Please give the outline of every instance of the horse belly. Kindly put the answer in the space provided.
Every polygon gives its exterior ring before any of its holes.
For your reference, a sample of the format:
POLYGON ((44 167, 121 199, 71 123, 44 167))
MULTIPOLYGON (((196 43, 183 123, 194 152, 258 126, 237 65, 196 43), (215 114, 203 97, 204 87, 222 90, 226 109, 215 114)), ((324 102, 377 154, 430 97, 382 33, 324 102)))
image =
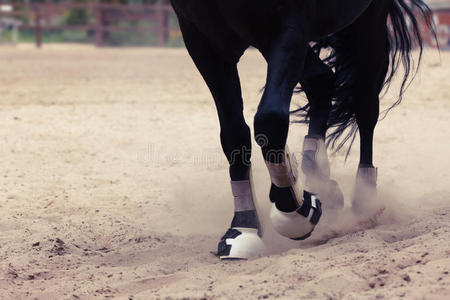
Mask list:
POLYGON ((226 1, 220 0, 172 0, 172 4, 178 14, 196 25, 196 27, 218 48, 223 49, 223 52, 230 51, 230 48, 240 49, 244 47, 253 46, 260 49, 266 45, 276 26, 274 25, 278 19, 274 15, 275 8, 277 5, 277 0, 230 0, 226 1))
MULTIPOLYGON (((316 39, 340 31, 353 23, 356 19, 362 15, 375 0, 348 0, 344 3, 340 0, 312 0, 314 1, 309 1, 308 8, 312 13, 310 28, 311 38, 316 39)), ((384 4, 387 0, 377 0, 376 2, 381 3, 382 1, 384 4)))
POLYGON ((255 47, 260 49, 264 47, 277 28, 280 20, 276 15, 277 1, 271 0, 248 0, 244 1, 240 0, 233 0, 225 1, 217 0, 217 4, 225 22, 239 37, 255 47))
POLYGON ((229 20, 226 19, 222 10, 220 10, 216 1, 210 0, 206 1, 202 0, 172 0, 172 4, 178 16, 186 20, 195 25, 198 30, 205 36, 216 50, 226 58, 230 58, 234 59, 242 54, 242 53, 249 45, 229 24, 229 20))

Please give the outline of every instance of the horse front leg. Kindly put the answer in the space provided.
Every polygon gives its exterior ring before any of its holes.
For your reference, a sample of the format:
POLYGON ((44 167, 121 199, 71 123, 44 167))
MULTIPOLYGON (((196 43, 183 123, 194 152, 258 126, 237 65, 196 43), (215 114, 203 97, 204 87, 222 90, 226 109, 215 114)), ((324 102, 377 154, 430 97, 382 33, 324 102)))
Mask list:
POLYGON ((254 194, 252 188, 250 165, 251 147, 251 137, 250 130, 245 121, 243 113, 243 104, 237 66, 238 57, 224 58, 217 53, 203 34, 199 32, 195 26, 180 18, 180 26, 187 49, 197 67, 213 95, 217 110, 221 128, 220 137, 223 150, 229 162, 229 168, 232 192, 234 197, 234 216, 230 227, 220 241, 218 245, 217 256, 223 259, 244 259, 264 253, 264 246, 261 239, 262 230, 255 205, 254 194))
POLYGON ((309 237, 321 216, 321 205, 316 196, 301 188, 297 179, 297 167, 295 159, 289 152, 286 146, 289 124, 290 104, 294 88, 301 78, 308 47, 307 37, 302 37, 302 32, 295 22, 290 22, 288 26, 282 30, 277 40, 273 41, 271 48, 262 52, 268 63, 268 71, 265 90, 254 119, 255 137, 262 150, 263 156, 271 178, 270 200, 273 204, 271 210, 270 217, 275 230, 282 235, 295 240, 300 240, 309 237))

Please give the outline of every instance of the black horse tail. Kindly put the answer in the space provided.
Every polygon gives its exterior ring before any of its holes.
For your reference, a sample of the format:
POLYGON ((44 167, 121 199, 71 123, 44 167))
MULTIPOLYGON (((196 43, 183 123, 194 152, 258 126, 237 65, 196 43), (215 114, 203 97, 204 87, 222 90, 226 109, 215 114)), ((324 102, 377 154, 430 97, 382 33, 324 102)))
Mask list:
MULTIPOLYGON (((436 39, 435 29, 431 16, 431 10, 423 0, 394 0, 389 10, 389 20, 386 25, 388 30, 388 44, 386 51, 389 58, 389 67, 380 90, 389 88, 394 76, 402 65, 404 74, 397 100, 384 112, 384 116, 394 107, 400 104, 404 93, 415 76, 420 65, 424 45, 420 25, 417 18, 425 19, 425 24, 436 39), (411 51, 418 47, 419 53, 418 62, 414 64, 411 51)), ((337 152, 350 140, 347 156, 355 139, 358 128, 355 116, 355 100, 352 95, 356 74, 353 62, 355 58, 348 46, 348 41, 353 38, 345 30, 329 36, 313 45, 313 50, 320 55, 321 49, 331 49, 330 53, 324 61, 335 71, 335 89, 327 125, 330 130, 327 137, 327 145, 337 152)), ((309 107, 305 106, 295 111, 296 114, 303 117, 302 122, 307 122, 309 118, 309 107)))
POLYGON ((439 48, 435 26, 432 19, 432 12, 426 3, 422 0, 394 0, 393 4, 389 12, 391 27, 390 33, 388 37, 389 41, 390 61, 390 70, 387 75, 383 86, 388 88, 393 78, 401 63, 404 69, 404 74, 399 93, 399 98, 391 107, 387 109, 385 115, 391 109, 401 103, 402 98, 404 93, 416 75, 421 62, 423 51, 423 41, 421 28, 417 18, 419 17, 425 21, 426 28, 431 32, 439 48), (411 52, 415 46, 419 48, 419 54, 418 61, 416 66, 412 65, 411 52), (407 19, 409 20, 411 26, 408 26, 407 19))

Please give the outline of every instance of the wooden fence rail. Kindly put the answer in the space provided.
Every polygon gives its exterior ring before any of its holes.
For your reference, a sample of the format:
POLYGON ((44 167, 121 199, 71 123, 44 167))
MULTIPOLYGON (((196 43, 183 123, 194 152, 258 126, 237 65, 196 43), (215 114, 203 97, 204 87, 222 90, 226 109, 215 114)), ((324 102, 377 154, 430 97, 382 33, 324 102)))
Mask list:
POLYGON ((45 30, 85 30, 95 32, 95 44, 100 47, 104 44, 107 34, 118 31, 151 32, 155 32, 157 35, 158 46, 163 46, 167 45, 170 28, 169 21, 170 16, 173 12, 172 8, 168 5, 160 4, 118 4, 96 3, 62 3, 38 3, 32 4, 22 3, 0 4, 0 8, 7 6, 9 9, 0 9, 0 17, 14 17, 19 18, 24 17, 32 21, 27 24, 19 24, 20 29, 30 29, 34 31, 36 46, 41 48, 42 42, 42 32, 45 30), (86 24, 77 25, 57 24, 52 23, 52 18, 72 9, 86 9, 94 19, 86 24), (126 26, 116 25, 121 21, 133 22, 140 21, 151 21, 154 25, 151 26, 133 25, 126 26))

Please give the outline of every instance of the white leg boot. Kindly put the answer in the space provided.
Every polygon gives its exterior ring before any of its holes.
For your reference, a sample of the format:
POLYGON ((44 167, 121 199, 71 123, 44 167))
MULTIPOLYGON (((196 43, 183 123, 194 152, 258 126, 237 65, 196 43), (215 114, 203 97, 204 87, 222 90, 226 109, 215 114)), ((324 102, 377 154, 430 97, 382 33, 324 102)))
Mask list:
POLYGON ((313 136, 305 136, 303 147, 302 170, 305 176, 305 185, 307 190, 317 195, 321 200, 326 208, 342 208, 344 204, 344 197, 336 181, 330 179, 330 169, 326 146, 324 141, 322 138, 313 136))
POLYGON ((254 201, 254 195, 252 187, 252 179, 250 174, 250 179, 243 181, 231 181, 231 185, 234 198, 235 208, 235 212, 230 229, 225 233, 218 245, 217 256, 223 259, 245 259, 264 254, 265 247, 262 241, 262 230, 258 215, 254 201))

